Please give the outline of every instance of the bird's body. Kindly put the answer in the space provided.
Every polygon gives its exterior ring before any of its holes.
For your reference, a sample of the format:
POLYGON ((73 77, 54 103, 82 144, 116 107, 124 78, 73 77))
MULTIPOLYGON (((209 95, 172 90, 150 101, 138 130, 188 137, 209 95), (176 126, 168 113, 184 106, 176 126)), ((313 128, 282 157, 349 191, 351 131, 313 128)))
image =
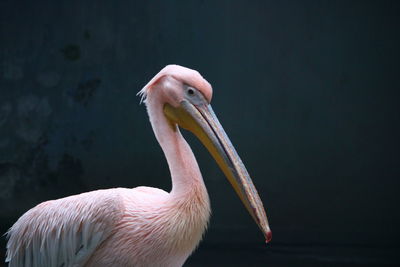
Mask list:
MULTIPOLYGON (((8 231, 7 258, 10 267, 17 266, 53 266, 58 267, 83 266, 181 266, 198 245, 207 226, 210 215, 210 207, 208 195, 194 154, 181 134, 177 125, 187 128, 194 126, 192 119, 178 109, 179 103, 192 112, 179 88, 188 84, 198 87, 198 99, 190 100, 194 103, 209 102, 211 98, 211 86, 195 71, 174 65, 165 67, 144 89, 148 113, 155 135, 163 150, 169 166, 172 182, 172 191, 168 193, 160 189, 147 187, 137 187, 132 189, 122 188, 99 190, 41 203, 24 214, 8 231)), ((235 151, 231 151, 230 143, 220 136, 214 137, 212 131, 205 128, 206 123, 199 121, 212 140, 206 139, 205 143, 208 149, 210 142, 214 142, 217 152, 210 150, 227 175, 239 178, 231 181, 245 205, 269 241, 270 233, 264 210, 252 183, 246 180, 248 175, 235 151), (219 153, 229 156, 218 158, 219 153)), ((215 135, 219 127, 212 120, 208 127, 213 127, 215 135)), ((193 94, 193 87, 184 88, 189 96, 193 94)), ((205 136, 204 131, 199 134, 200 140, 205 136)), ((194 119, 199 119, 198 114, 194 114, 194 119)))
POLYGON ((133 189, 119 188, 104 190, 99 190, 46 202, 40 204, 23 215, 13 228, 15 232, 9 250, 18 252, 13 256, 13 262, 17 266, 168 266, 181 266, 200 241, 202 234, 206 227, 210 213, 208 197, 204 187, 197 188, 188 194, 188 201, 182 202, 161 189, 146 187, 138 187, 133 189), (37 253, 37 249, 43 252, 34 258, 27 256, 27 253, 37 253), (198 196, 192 198, 191 193, 198 196), (65 249, 66 253, 60 254, 65 249))

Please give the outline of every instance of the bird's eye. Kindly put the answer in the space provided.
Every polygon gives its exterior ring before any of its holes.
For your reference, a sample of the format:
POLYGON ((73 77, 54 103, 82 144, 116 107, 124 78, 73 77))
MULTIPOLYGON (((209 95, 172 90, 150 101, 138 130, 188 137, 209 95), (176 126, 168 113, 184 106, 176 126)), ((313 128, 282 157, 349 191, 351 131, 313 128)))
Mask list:
POLYGON ((189 95, 194 95, 194 90, 191 88, 189 88, 187 92, 189 95))
POLYGON ((186 100, 187 100, 194 105, 199 105, 204 102, 203 99, 204 101, 202 94, 196 88, 189 86, 187 86, 184 90, 186 91, 184 92, 186 100))

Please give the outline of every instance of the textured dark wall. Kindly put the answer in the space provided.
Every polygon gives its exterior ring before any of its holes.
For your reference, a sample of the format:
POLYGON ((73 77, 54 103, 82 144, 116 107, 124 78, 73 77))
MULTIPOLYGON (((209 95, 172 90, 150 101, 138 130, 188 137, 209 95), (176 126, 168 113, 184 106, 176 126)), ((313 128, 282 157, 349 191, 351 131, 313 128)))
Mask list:
MULTIPOLYGON (((146 185, 170 190, 170 181, 167 164, 155 140, 144 108, 135 95, 148 80, 167 64, 175 63, 199 70, 214 87, 213 107, 253 178, 267 209, 276 244, 306 244, 395 246, 399 239, 400 216, 398 211, 400 178, 399 125, 399 3, 394 1, 103 1, 22 1, 0 0, 0 229, 4 232, 22 213, 42 201, 100 188, 146 185)), ((198 158, 210 195, 214 212, 205 242, 262 242, 262 237, 214 162, 197 140, 186 134, 198 158)))

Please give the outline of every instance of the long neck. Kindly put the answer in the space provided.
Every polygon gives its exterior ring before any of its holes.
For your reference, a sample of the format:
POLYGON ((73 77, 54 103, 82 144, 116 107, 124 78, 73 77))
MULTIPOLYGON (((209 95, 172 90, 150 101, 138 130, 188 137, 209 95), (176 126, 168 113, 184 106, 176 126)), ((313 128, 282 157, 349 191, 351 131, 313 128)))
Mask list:
POLYGON ((172 181, 172 185, 171 196, 177 197, 193 193, 199 193, 206 194, 207 199, 208 198, 200 170, 194 155, 190 147, 181 134, 177 126, 171 126, 164 114, 163 109, 163 103, 161 97, 156 94, 152 94, 147 97, 146 104, 152 127, 156 137, 164 153, 168 163, 172 181))

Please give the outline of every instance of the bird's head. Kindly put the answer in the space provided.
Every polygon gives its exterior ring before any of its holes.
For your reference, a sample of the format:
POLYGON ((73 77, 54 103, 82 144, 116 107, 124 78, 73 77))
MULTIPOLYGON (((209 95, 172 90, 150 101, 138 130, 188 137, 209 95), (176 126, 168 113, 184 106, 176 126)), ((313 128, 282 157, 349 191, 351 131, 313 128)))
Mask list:
POLYGON ((156 87, 158 96, 162 98, 164 102, 176 107, 178 107, 185 98, 193 98, 194 94, 200 93, 209 104, 211 102, 212 94, 212 87, 197 71, 177 65, 167 65, 155 76, 149 82, 138 94, 142 96, 141 102, 145 102, 148 94, 151 94, 156 87))
POLYGON ((262 202, 252 181, 245 167, 213 111, 210 104, 212 96, 212 87, 197 71, 176 65, 168 65, 157 74, 139 93, 142 97, 141 101, 145 101, 148 96, 154 93, 153 89, 158 88, 157 95, 160 99, 163 99, 163 110, 164 114, 175 130, 177 125, 195 134, 206 147, 218 164, 238 195, 248 211, 255 221, 263 233, 268 243, 271 239, 272 235, 262 202))

